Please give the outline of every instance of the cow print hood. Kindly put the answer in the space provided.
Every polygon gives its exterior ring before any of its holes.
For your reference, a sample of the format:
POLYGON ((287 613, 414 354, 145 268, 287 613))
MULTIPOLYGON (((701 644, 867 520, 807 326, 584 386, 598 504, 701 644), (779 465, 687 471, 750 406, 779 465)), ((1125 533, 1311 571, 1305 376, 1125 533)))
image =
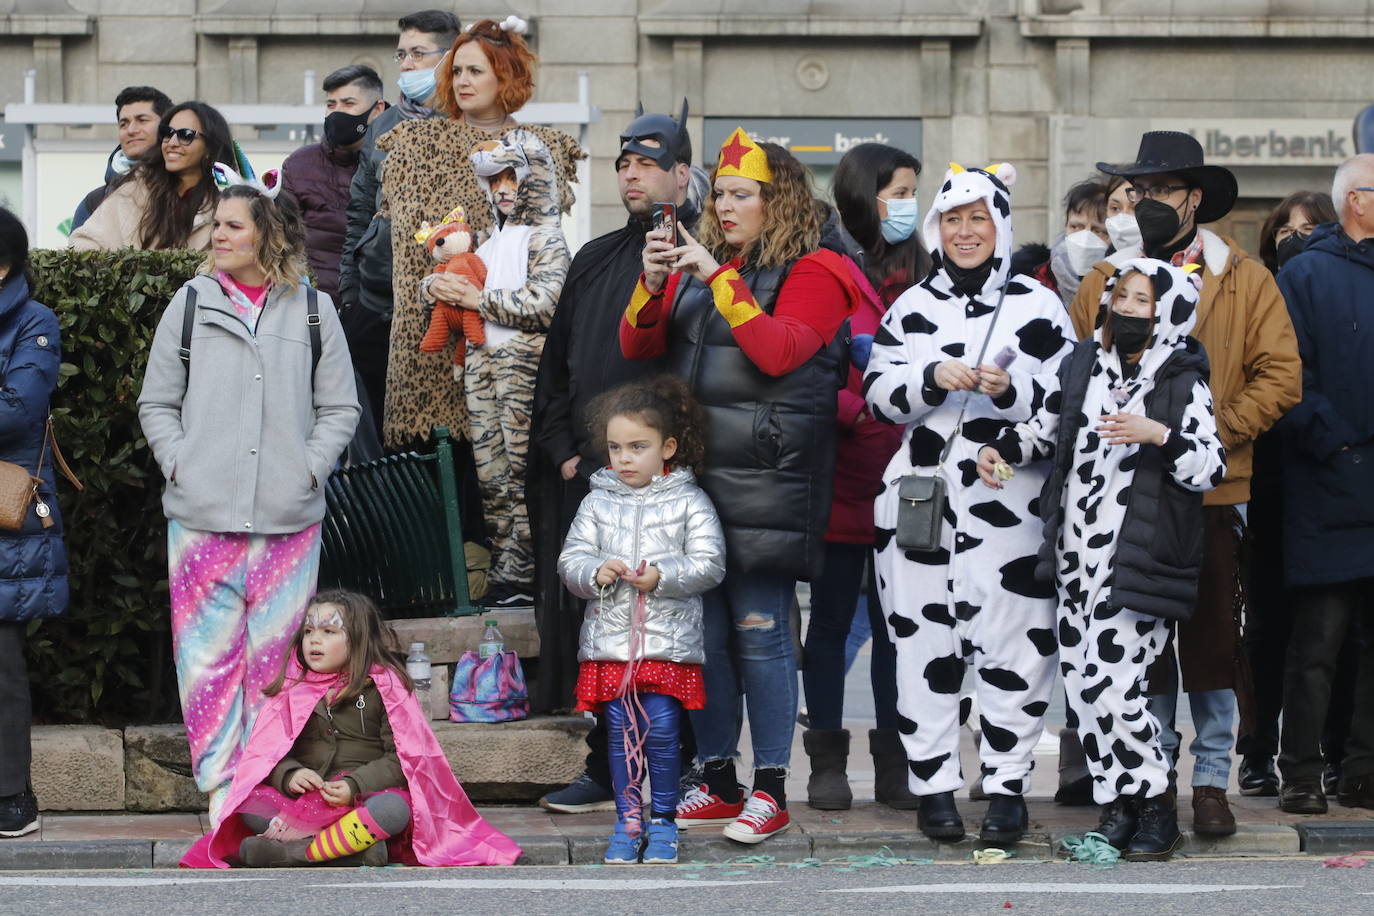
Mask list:
POLYGON ((1176 350, 1189 348, 1189 337, 1196 324, 1201 282, 1200 276, 1157 259, 1138 257, 1123 262, 1106 282, 1101 298, 1096 330, 1093 337, 1102 344, 1102 330, 1118 285, 1124 275, 1133 271, 1142 273, 1152 280, 1155 301, 1153 330, 1141 358, 1140 375, 1151 376, 1176 350))
POLYGON ((1009 163, 1003 162, 983 169, 966 168, 952 162, 943 183, 924 219, 922 233, 932 257, 932 270, 922 285, 938 298, 945 299, 959 295, 945 267, 939 227, 940 219, 945 212, 981 199, 985 202, 996 228, 996 240, 989 274, 976 297, 988 298, 991 293, 1001 289, 1009 277, 1013 242, 1009 188, 1016 180, 1016 169, 1009 163))

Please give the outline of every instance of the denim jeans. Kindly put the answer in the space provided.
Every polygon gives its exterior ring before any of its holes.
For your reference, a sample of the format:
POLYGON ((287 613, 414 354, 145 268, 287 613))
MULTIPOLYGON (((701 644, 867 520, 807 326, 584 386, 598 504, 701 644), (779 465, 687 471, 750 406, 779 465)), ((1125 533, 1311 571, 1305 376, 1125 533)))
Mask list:
MULTIPOLYGON (((1236 712, 1235 692, 1229 689, 1186 692, 1196 734, 1188 749, 1194 758, 1192 787, 1227 787, 1232 763, 1231 753, 1236 712)), ((1160 744, 1175 771, 1177 767, 1181 737, 1175 726, 1175 716, 1180 692, 1177 668, 1170 653, 1167 669, 1169 680, 1159 686, 1167 688, 1161 693, 1148 696, 1148 709, 1161 726, 1160 744)))
POLYGON ((736 758, 746 696, 755 768, 788 767, 798 701, 796 665, 790 626, 790 613, 795 591, 795 579, 780 575, 729 570, 722 584, 703 595, 706 661, 704 672, 707 708, 690 712, 700 762, 736 758))
MULTIPOLYGON (((813 729, 838 729, 842 727, 845 675, 848 669, 847 651, 864 576, 872 550, 868 545, 827 543, 824 571, 811 585, 811 613, 805 641, 803 678, 808 713, 813 729)), ((874 639, 870 676, 875 702, 878 728, 895 728, 897 724, 896 710, 895 651, 883 622, 875 581, 870 573, 866 606, 866 614, 877 616, 870 623, 874 639)))

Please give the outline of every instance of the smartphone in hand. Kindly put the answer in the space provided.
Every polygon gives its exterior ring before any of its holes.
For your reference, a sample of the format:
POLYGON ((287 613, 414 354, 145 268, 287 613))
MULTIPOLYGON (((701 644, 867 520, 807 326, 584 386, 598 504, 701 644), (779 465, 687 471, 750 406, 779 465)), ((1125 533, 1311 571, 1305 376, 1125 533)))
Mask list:
POLYGON ((677 231, 677 205, 672 202, 654 202, 653 209, 652 225, 655 230, 665 228, 669 229, 669 239, 675 247, 681 246, 681 241, 677 231))

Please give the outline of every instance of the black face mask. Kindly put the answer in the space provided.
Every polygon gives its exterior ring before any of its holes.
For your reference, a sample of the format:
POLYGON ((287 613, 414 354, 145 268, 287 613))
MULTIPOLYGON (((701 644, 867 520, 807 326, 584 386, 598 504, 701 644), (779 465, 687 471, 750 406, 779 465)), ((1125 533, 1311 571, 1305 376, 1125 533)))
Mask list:
POLYGON ((1310 235, 1304 235, 1297 232, 1293 232, 1276 245, 1276 261, 1279 268, 1283 267, 1291 258, 1305 249, 1310 239, 1310 235))
POLYGON ((1156 257, 1180 231, 1180 216, 1175 208, 1160 202, 1147 198, 1142 200, 1136 205, 1135 215, 1141 236, 1144 253, 1148 256, 1156 257))
POLYGON ((333 111, 328 114, 324 122, 324 136, 329 144, 336 147, 347 147, 362 140, 367 128, 368 120, 368 113, 356 115, 341 111, 333 111))
POLYGON ((1128 316, 1113 311, 1110 318, 1113 345, 1121 355, 1129 355, 1138 353, 1145 347, 1152 329, 1153 318, 1148 317, 1128 316))

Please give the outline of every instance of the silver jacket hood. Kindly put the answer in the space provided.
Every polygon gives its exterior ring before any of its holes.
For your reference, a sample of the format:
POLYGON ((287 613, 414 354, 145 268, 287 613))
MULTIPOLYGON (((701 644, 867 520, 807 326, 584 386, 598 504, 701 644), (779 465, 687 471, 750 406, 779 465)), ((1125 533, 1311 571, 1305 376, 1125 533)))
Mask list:
POLYGON ((596 572, 608 559, 619 558, 633 570, 642 560, 659 568, 660 583, 648 596, 641 658, 702 665, 705 661, 701 594, 721 583, 725 573, 724 536, 713 505, 688 468, 676 468, 640 489, 629 487, 609 468, 601 468, 590 477, 591 491, 579 507, 558 561, 558 572, 571 593, 588 601, 580 636, 579 661, 630 661, 631 623, 637 591, 628 581, 620 580, 602 590, 595 583, 596 572))

